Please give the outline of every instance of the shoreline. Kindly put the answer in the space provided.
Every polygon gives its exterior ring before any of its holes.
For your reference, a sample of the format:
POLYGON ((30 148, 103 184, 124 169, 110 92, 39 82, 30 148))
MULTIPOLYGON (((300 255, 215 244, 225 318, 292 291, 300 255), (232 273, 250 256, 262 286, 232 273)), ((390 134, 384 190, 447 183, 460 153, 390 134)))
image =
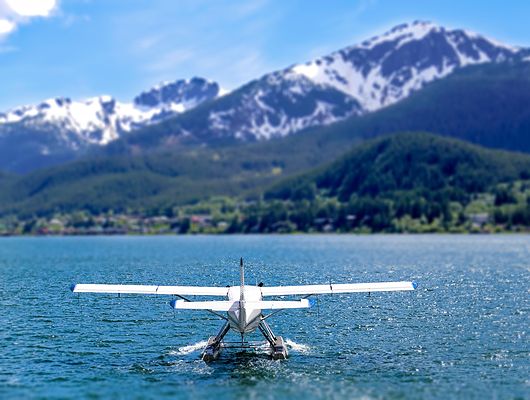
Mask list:
POLYGON ((504 231, 490 232, 298 232, 282 233, 278 232, 270 233, 210 233, 206 232, 190 233, 161 233, 145 234, 135 233, 129 234, 125 233, 109 234, 35 234, 0 234, 0 239, 5 238, 56 238, 79 237, 172 237, 221 236, 225 237, 236 236, 328 236, 423 236, 493 236, 516 235, 530 235, 530 230, 523 230, 519 231, 509 230, 504 231))

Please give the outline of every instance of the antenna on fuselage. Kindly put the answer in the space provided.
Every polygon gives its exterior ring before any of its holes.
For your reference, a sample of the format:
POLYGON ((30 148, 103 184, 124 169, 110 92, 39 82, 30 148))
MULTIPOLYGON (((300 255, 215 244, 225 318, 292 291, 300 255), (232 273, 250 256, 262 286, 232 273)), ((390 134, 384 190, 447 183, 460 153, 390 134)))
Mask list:
POLYGON ((241 301, 244 300, 244 270, 243 259, 241 256, 240 261, 240 299, 241 301))

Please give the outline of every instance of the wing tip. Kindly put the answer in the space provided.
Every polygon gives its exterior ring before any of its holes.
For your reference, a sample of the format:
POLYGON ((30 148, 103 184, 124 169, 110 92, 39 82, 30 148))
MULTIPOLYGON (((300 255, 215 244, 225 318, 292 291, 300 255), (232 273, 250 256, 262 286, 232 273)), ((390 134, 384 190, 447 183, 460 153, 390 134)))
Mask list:
POLYGON ((75 284, 71 284, 69 288, 71 292, 75 292, 75 287, 76 289, 77 284, 73 283, 75 284))
POLYGON ((418 283, 415 281, 410 282, 412 283, 413 290, 416 290, 418 286, 418 283))

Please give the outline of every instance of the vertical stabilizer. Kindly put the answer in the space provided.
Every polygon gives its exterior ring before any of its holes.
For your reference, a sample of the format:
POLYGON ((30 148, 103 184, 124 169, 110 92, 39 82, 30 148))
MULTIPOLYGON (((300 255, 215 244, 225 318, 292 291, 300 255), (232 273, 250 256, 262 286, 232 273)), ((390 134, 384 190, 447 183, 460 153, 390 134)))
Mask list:
POLYGON ((243 260, 244 259, 240 258, 240 300, 243 301, 244 299, 244 269, 243 260))

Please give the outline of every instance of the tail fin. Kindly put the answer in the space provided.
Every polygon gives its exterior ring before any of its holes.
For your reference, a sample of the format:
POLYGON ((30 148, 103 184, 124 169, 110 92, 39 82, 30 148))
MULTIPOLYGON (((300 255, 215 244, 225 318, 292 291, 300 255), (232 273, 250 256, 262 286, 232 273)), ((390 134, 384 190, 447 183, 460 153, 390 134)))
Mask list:
POLYGON ((243 301, 244 299, 244 271, 243 258, 240 258, 240 300, 243 301))

